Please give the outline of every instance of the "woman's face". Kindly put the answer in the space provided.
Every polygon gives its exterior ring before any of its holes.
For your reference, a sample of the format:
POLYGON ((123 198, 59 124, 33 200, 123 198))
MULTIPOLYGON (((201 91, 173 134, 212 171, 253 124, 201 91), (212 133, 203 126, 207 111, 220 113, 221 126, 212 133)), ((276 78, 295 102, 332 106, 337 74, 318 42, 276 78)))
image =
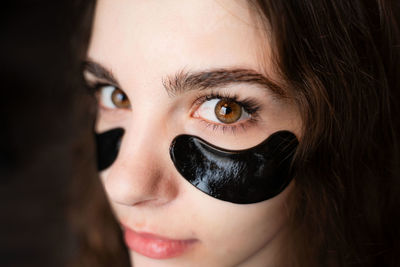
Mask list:
POLYGON ((262 202, 244 205, 236 204, 216 199, 200 191, 183 178, 175 168, 168 152, 172 141, 179 134, 188 134, 199 137, 217 146, 229 149, 245 149, 259 144, 271 134, 279 130, 288 130, 299 136, 299 119, 294 105, 261 82, 250 82, 238 77, 222 83, 223 77, 231 75, 235 71, 245 77, 247 73, 274 76, 273 65, 269 62, 270 46, 262 31, 255 23, 245 1, 219 0, 146 0, 98 0, 93 34, 89 51, 89 59, 95 64, 85 73, 90 84, 97 84, 100 109, 96 131, 100 133, 121 126, 125 131, 117 159, 101 176, 111 204, 125 232, 125 239, 130 250, 132 263, 135 267, 148 266, 265 266, 272 263, 284 243, 285 227, 287 216, 286 201, 291 191, 292 184, 277 196, 262 202), (216 114, 215 107, 221 99, 231 100, 230 105, 235 105, 230 114, 216 114), (201 77, 213 86, 203 87, 195 82, 188 83, 188 78, 201 77), (214 75, 217 70, 221 75, 214 75))

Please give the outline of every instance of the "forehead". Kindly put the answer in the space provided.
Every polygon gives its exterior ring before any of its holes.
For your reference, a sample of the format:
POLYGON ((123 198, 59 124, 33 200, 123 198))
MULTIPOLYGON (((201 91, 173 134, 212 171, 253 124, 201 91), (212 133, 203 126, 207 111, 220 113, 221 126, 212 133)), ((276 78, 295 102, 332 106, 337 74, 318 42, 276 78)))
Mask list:
POLYGON ((146 78, 148 82, 153 78, 172 74, 181 69, 199 70, 220 67, 244 67, 258 70, 261 47, 264 52, 268 49, 267 44, 261 40, 260 28, 255 24, 254 14, 249 9, 245 1, 225 0, 145 0, 98 0, 93 33, 88 56, 112 69, 117 75, 121 82, 133 82, 132 78, 137 83, 146 78))

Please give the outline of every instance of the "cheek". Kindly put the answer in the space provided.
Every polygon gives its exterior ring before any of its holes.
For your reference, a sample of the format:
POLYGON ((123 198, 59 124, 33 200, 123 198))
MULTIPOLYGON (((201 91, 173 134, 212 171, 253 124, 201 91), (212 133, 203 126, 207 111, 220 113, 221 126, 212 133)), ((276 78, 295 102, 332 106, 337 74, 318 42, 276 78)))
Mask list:
POLYGON ((247 205, 241 205, 233 204, 210 198, 203 198, 203 205, 198 208, 197 218, 200 222, 201 227, 199 230, 200 238, 209 251, 216 257, 221 259, 226 257, 231 258, 233 263, 237 262, 250 256, 260 250, 267 247, 277 236, 282 228, 286 225, 288 212, 287 201, 293 186, 293 181, 282 193, 273 198, 263 202, 247 205))

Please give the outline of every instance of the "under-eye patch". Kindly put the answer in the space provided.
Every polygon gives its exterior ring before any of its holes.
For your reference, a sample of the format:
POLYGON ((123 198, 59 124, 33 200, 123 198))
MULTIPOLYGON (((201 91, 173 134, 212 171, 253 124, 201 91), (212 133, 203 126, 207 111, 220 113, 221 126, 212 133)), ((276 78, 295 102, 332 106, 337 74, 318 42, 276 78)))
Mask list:
POLYGON ((170 149, 170 156, 178 172, 188 181, 198 189, 207 194, 213 197, 221 200, 239 204, 248 204, 260 202, 271 198, 283 191, 290 182, 294 174, 292 167, 292 159, 298 144, 298 140, 294 134, 288 131, 280 131, 274 133, 262 143, 254 147, 243 150, 227 150, 213 145, 197 137, 188 135, 180 135, 175 138, 171 144, 170 149))
POLYGON ((111 166, 116 159, 118 154, 121 142, 122 137, 124 133, 124 129, 120 128, 116 128, 105 132, 100 134, 96 134, 97 152, 97 158, 98 170, 101 171, 111 166))
MULTIPOLYGON (((170 145, 170 156, 179 173, 196 188, 213 197, 221 200, 239 204, 247 204, 260 202, 271 198, 283 191, 290 182, 294 174, 291 164, 293 156, 299 142, 293 133, 286 131, 280 131, 273 134, 259 145, 245 150, 229 150, 217 147, 197 137, 188 135, 181 135, 176 137, 170 145)), ((123 128, 116 128, 100 134, 96 134, 98 158, 98 169, 101 171, 111 166, 117 157, 124 132, 123 128)))

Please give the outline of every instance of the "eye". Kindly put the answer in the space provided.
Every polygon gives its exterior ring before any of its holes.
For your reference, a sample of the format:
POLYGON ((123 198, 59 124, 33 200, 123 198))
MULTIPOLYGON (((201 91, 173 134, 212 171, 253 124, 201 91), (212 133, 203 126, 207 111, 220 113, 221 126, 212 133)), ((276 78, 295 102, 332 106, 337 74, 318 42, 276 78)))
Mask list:
POLYGON ((202 103, 199 107, 194 114, 195 117, 200 117, 208 121, 226 124, 230 124, 250 118, 250 115, 244 108, 241 104, 231 99, 226 99, 214 98, 216 99, 207 100, 202 103))
POLYGON ((130 102, 126 94, 120 89, 114 86, 110 85, 105 85, 100 87, 99 86, 98 93, 99 103, 102 107, 110 109, 127 109, 131 107, 130 102))

